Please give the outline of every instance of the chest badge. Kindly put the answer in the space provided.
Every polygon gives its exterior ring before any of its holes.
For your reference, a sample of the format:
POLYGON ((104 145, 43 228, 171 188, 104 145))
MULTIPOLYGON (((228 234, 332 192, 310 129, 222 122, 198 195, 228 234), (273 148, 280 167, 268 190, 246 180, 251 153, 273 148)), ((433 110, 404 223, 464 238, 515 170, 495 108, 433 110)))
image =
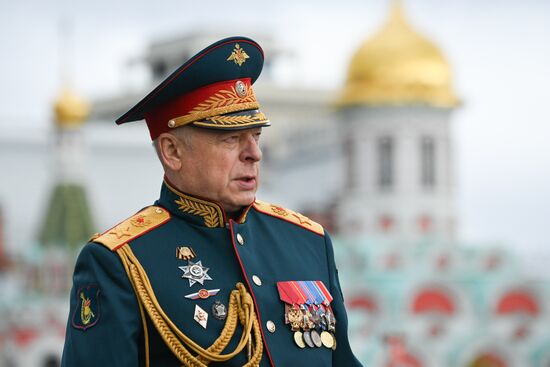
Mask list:
POLYGON ((217 294, 220 290, 221 289, 213 289, 209 290, 205 289, 201 289, 197 292, 186 295, 185 294, 185 298, 192 299, 192 300, 201 299, 206 299, 217 294))
POLYGON ((212 306, 212 313, 215 318, 222 321, 226 319, 227 315, 227 309, 225 305, 220 301, 215 301, 213 305, 212 306))
POLYGON ((207 325, 208 317, 208 313, 203 309, 197 305, 195 305, 194 320, 198 323, 204 328, 206 329, 207 325))
POLYGON ((208 274, 209 268, 203 266, 201 260, 200 260, 195 263, 191 261, 188 262, 188 265, 179 267, 183 272, 182 278, 185 278, 189 280, 189 286, 193 286, 197 282, 204 286, 204 280, 213 280, 208 274))
POLYGON ((196 257, 194 250, 190 247, 185 246, 181 246, 176 248, 176 258, 180 260, 187 260, 185 261, 192 259, 196 257))

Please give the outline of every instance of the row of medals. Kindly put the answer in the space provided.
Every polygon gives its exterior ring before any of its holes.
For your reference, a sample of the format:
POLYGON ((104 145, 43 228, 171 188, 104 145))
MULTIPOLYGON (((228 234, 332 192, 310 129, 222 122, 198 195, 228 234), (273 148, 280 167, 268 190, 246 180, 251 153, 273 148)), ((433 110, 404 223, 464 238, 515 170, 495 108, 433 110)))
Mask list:
MULTIPOLYGON (((301 348, 309 347, 312 348, 325 346, 327 348, 336 350, 336 339, 334 335, 335 329, 335 318, 327 304, 315 305, 312 304, 308 305, 292 306, 285 303, 285 323, 291 325, 292 331, 294 331, 294 341, 301 348)), ((193 250, 189 247, 178 247, 176 250, 176 256, 180 259, 188 260, 188 265, 179 268, 184 272, 182 277, 189 279, 189 285, 192 286, 197 282, 203 285, 205 280, 213 280, 207 273, 209 268, 203 267, 201 260, 194 263, 190 260, 196 256, 193 250)), ((227 313, 226 306, 217 300, 212 307, 212 313, 215 318, 219 320, 225 320, 227 313)), ((195 316, 196 321, 206 328, 207 314, 200 306, 196 305, 195 316)), ((187 295, 186 297, 197 295, 197 298, 205 299, 209 297, 211 292, 215 295, 220 289, 213 290, 209 291, 205 289, 201 289, 197 293, 187 295)))
POLYGON ((334 350, 336 349, 335 326, 335 318, 331 311, 323 305, 293 305, 285 304, 285 323, 291 325, 291 328, 294 333, 294 340, 298 347, 303 348, 307 346, 311 348, 320 347, 325 347, 334 350))

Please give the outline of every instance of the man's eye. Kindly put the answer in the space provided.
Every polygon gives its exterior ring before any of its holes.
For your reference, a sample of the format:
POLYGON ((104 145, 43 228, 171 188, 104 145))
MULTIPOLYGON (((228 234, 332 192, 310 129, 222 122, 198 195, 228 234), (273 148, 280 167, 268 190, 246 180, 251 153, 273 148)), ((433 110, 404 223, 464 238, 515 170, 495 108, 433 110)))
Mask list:
POLYGON ((237 142, 239 140, 239 136, 237 135, 233 135, 226 137, 224 140, 227 142, 232 142, 230 143, 237 142))

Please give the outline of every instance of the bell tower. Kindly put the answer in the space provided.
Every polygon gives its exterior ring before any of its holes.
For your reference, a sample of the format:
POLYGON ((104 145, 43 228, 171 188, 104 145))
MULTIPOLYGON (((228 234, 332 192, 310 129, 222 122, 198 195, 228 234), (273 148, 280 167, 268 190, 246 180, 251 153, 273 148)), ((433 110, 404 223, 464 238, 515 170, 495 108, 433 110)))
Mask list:
POLYGON ((92 219, 88 204, 84 182, 83 147, 81 128, 89 113, 89 106, 83 99, 66 87, 58 97, 54 107, 55 120, 54 165, 55 180, 48 207, 39 235, 39 242, 46 247, 57 246, 64 248, 76 249, 83 245, 93 232, 92 219))
MULTIPOLYGON (((52 187, 48 203, 38 232, 37 241, 40 246, 42 261, 38 270, 39 274, 37 283, 33 286, 54 295, 64 295, 70 285, 70 274, 74 258, 79 248, 85 244, 94 232, 93 221, 87 197, 85 178, 86 172, 84 157, 84 145, 82 128, 90 113, 90 105, 71 88, 68 80, 71 75, 64 75, 62 83, 63 88, 53 104, 53 116, 54 130, 52 146, 53 151, 52 174, 52 187)), ((62 36, 66 37, 71 34, 70 29, 63 28, 62 36)), ((62 69, 62 73, 67 73, 71 65, 65 65, 62 69)), ((66 64, 70 58, 66 55, 60 59, 66 64)), ((62 45, 67 46, 68 41, 62 45)))
POLYGON ((379 32, 360 46, 351 60, 345 85, 338 101, 341 137, 346 164, 346 184, 338 209, 338 226, 342 234, 364 234, 407 242, 429 239, 451 241, 454 233, 455 219, 453 204, 454 179, 453 174, 452 139, 450 129, 450 116, 459 102, 452 88, 450 67, 438 47, 414 30, 407 21, 400 1, 393 1, 388 19, 379 32))

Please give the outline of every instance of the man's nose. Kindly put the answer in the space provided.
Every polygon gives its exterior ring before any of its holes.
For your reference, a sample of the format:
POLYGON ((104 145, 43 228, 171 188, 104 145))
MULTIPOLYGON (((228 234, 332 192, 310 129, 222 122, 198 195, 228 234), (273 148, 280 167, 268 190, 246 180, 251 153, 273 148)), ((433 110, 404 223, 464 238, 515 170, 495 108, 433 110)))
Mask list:
POLYGON ((244 142, 244 146, 240 156, 243 161, 250 161, 255 162, 260 161, 262 157, 262 153, 258 142, 253 134, 247 134, 244 142))

